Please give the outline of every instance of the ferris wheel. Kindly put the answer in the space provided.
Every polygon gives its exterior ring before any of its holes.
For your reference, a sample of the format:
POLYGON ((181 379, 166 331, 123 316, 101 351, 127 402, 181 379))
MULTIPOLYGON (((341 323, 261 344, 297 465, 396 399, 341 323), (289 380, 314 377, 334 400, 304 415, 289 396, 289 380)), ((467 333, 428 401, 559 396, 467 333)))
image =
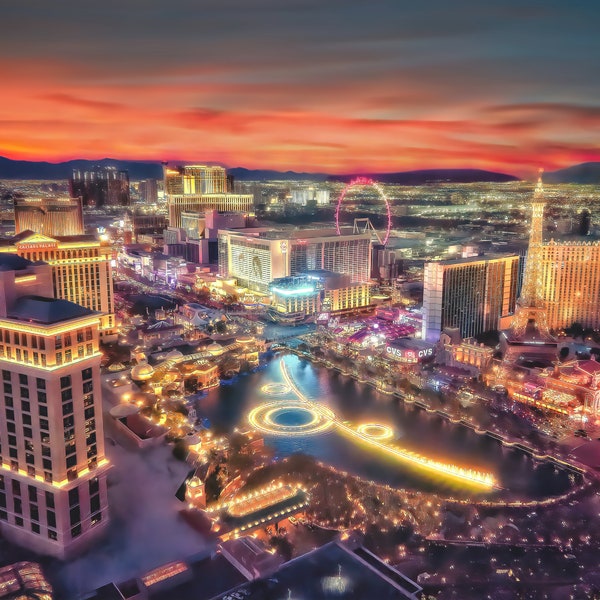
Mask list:
POLYGON ((357 177, 349 182, 342 191, 337 201, 335 213, 335 221, 337 234, 341 236, 340 223, 340 209, 348 193, 358 187, 371 187, 377 192, 380 198, 384 202, 386 209, 386 228, 382 235, 378 233, 371 225, 371 228, 382 245, 386 245, 390 235, 392 222, 390 205, 387 197, 382 187, 378 183, 371 179, 366 177, 357 177))

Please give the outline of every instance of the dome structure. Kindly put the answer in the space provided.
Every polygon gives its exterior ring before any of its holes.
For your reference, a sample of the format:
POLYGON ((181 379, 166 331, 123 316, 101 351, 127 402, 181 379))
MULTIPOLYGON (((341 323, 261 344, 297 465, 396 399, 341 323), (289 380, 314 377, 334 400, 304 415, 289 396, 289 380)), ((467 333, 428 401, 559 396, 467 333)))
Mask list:
POLYGON ((154 374, 154 370, 152 366, 144 362, 137 365, 132 368, 130 376, 132 380, 137 381, 146 381, 150 379, 154 374))
POLYGON ((212 343, 206 347, 206 351, 213 355, 213 356, 217 356, 223 353, 223 347, 219 344, 215 342, 212 343))

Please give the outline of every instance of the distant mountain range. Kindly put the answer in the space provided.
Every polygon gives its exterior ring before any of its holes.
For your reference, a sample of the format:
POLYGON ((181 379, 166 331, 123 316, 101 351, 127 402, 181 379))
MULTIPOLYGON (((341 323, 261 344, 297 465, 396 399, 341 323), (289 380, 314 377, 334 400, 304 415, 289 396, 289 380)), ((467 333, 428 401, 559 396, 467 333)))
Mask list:
MULTIPOLYGON (((160 162, 129 161, 106 158, 99 160, 91 160, 79 159, 58 163, 22 161, 0 157, 0 179, 30 179, 65 180, 71 176, 73 169, 88 170, 95 166, 112 166, 128 171, 131 180, 154 179, 162 179, 162 166, 160 162)), ((382 183, 394 183, 402 185, 417 185, 440 182, 462 183, 483 182, 504 182, 515 181, 520 179, 512 175, 476 169, 428 169, 389 173, 359 173, 382 183)), ((234 176, 236 180, 247 181, 279 180, 350 181, 355 175, 335 175, 323 173, 311 173, 287 171, 283 172, 272 170, 252 170, 238 167, 228 169, 228 173, 234 176)), ((544 181, 551 183, 572 183, 591 184, 600 183, 600 162, 591 162, 544 174, 544 181)))
POLYGON ((543 178, 544 182, 553 183, 597 184, 600 184, 600 162, 586 162, 563 169, 552 172, 544 173, 543 178))
MULTIPOLYGON (((95 161, 79 159, 58 163, 21 161, 0 157, 0 179, 32 179, 65 180, 71 176, 73 169, 88 170, 96 166, 111 166, 128 171, 131 180, 137 180, 153 178, 158 179, 162 178, 162 166, 160 162, 125 161, 107 158, 95 161)), ((515 176, 474 169, 431 169, 392 173, 359 173, 380 182, 413 185, 443 181, 460 183, 479 182, 503 182, 517 180, 515 176)), ((355 175, 335 175, 324 173, 311 173, 287 171, 283 172, 272 170, 254 170, 238 167, 228 169, 228 173, 234 176, 236 180, 245 181, 279 180, 350 181, 355 175)))

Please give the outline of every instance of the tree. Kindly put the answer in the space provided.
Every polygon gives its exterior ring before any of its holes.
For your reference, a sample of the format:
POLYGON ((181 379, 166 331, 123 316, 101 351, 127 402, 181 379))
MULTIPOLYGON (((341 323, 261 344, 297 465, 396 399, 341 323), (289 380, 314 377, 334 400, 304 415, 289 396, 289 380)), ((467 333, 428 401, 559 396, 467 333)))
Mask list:
POLYGON ((218 321, 215 326, 216 328, 217 333, 222 334, 224 334, 227 330, 227 324, 223 321, 218 321))
POLYGON ((172 453, 174 457, 178 460, 182 461, 182 462, 186 460, 188 452, 188 447, 184 440, 180 439, 175 441, 172 453))
POLYGON ((574 338, 580 337, 584 334, 584 329, 581 323, 577 322, 575 322, 565 331, 574 338))
POLYGON ((559 354, 559 358, 561 362, 564 362, 568 356, 570 351, 568 347, 566 346, 565 346, 560 349, 559 354))

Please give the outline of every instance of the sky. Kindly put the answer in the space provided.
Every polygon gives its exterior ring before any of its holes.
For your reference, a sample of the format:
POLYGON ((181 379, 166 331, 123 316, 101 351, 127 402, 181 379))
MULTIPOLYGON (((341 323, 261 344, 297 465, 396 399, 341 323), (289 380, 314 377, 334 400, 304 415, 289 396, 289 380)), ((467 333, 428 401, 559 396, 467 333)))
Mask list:
POLYGON ((531 177, 539 167, 552 169, 600 159, 600 5, 597 0, 450 0, 97 0, 93 2, 26 0, 4 2, 0 14, 0 155, 15 159, 59 161, 74 158, 110 158, 220 163, 229 166, 337 173, 386 172, 423 168, 485 168, 531 177))

